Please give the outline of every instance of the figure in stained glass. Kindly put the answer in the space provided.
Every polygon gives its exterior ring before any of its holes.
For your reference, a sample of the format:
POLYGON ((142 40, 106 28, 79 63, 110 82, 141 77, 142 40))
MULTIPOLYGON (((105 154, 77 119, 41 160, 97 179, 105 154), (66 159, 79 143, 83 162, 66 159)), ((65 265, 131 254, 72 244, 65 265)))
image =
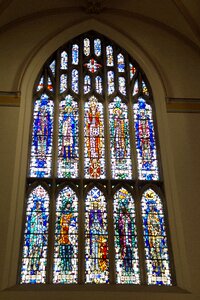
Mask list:
POLYGON ((98 283, 102 281, 102 283, 107 281, 108 271, 108 244, 107 221, 107 215, 106 210, 105 199, 102 193, 95 186, 89 193, 86 199, 86 225, 85 229, 86 235, 86 268, 89 275, 89 280, 87 281, 98 283))
POLYGON ((76 177, 78 173, 78 115, 78 107, 77 102, 73 101, 72 96, 68 95, 65 100, 61 101, 60 105, 59 128, 59 152, 58 173, 59 177, 76 177))
POLYGON ((138 171, 140 179, 151 180, 158 180, 158 166, 156 146, 155 141, 154 126, 152 116, 152 110, 151 106, 147 104, 145 100, 139 97, 138 103, 134 104, 134 123, 136 139, 136 145, 138 161, 138 171))
POLYGON ((151 189, 149 189, 143 194, 142 201, 142 206, 143 226, 144 232, 145 250, 145 254, 147 266, 148 282, 150 284, 156 284, 160 285, 164 284, 167 285, 171 285, 171 277, 169 265, 169 260, 167 243, 163 211, 161 200, 157 194, 151 189))
POLYGON ((89 175, 90 173, 91 178, 99 178, 101 174, 101 164, 100 160, 102 155, 102 146, 103 127, 101 117, 101 113, 98 106, 98 102, 96 98, 95 97, 91 97, 89 103, 89 107, 86 116, 86 137, 87 155, 90 160, 89 175))
POLYGON ((126 189, 122 188, 114 195, 114 213, 115 235, 116 262, 117 276, 117 283, 139 283, 139 269, 138 254, 136 238, 135 219, 135 212, 134 203, 133 199, 126 189))
POLYGON ((46 191, 40 186, 37 186, 29 196, 27 204, 26 221, 24 241, 23 251, 22 268, 22 272, 21 283, 41 283, 45 282, 46 276, 46 267, 47 245, 48 222, 49 216, 49 199, 46 191))
POLYGON ((30 170, 30 176, 35 177, 46 177, 50 176, 51 166, 52 141, 53 123, 52 112, 53 114, 53 102, 50 100, 48 100, 48 96, 43 95, 40 100, 35 101, 33 126, 32 139, 31 157, 30 170))
POLYGON ((124 159, 122 158, 126 157, 126 151, 127 141, 126 137, 127 129, 127 124, 125 121, 125 117, 123 112, 121 108, 121 101, 119 100, 120 101, 116 101, 115 106, 113 110, 113 113, 111 121, 111 136, 113 137, 111 140, 112 146, 114 149, 115 157, 118 159, 124 159))
POLYGON ((55 247, 54 270, 54 282, 68 284, 77 282, 77 278, 78 266, 77 262, 78 248, 78 241, 77 237, 78 231, 78 199, 73 190, 69 187, 65 187, 59 194, 56 203, 56 222, 55 233, 56 237, 55 242, 55 247))

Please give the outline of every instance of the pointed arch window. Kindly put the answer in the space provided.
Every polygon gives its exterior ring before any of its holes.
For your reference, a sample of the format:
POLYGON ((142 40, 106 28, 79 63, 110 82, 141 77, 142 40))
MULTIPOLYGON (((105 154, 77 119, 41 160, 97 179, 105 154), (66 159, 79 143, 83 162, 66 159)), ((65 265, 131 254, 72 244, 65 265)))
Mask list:
POLYGON ((29 158, 27 176, 27 187, 26 207, 20 264, 20 274, 19 283, 24 284, 48 283, 61 284, 106 284, 153 285, 174 285, 175 283, 164 195, 153 98, 151 88, 145 74, 135 60, 123 49, 110 40, 95 32, 88 32, 76 38, 60 48, 47 60, 38 76, 34 87, 29 158))

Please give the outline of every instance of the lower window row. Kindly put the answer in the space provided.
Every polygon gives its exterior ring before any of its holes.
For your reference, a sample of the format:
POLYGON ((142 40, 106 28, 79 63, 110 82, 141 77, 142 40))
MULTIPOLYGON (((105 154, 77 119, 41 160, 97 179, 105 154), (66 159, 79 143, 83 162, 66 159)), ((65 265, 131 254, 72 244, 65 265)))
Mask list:
POLYGON ((68 186, 64 187, 58 194, 56 201, 55 214, 53 218, 54 235, 53 240, 54 247, 53 254, 49 251, 49 246, 50 232, 49 228, 50 208, 50 197, 48 191, 41 185, 37 185, 29 194, 27 199, 20 276, 20 284, 28 284, 47 283, 47 270, 49 270, 49 256, 53 255, 53 260, 52 283, 57 284, 74 284, 78 283, 79 264, 79 251, 83 251, 84 248, 85 283, 105 284, 109 284, 109 276, 111 251, 108 244, 109 238, 113 238, 113 242, 115 271, 115 284, 141 284, 141 256, 138 249, 138 241, 139 235, 142 235, 142 250, 145 269, 146 284, 151 285, 172 285, 172 281, 168 245, 163 206, 161 198, 152 188, 147 188, 143 193, 140 202, 140 214, 142 221, 142 229, 138 230, 136 223, 136 217, 135 200, 130 191, 124 187, 119 188, 114 194, 112 204, 112 218, 110 218, 107 207, 107 200, 103 192, 96 186, 92 187, 88 192, 85 198, 84 221, 84 247, 81 247, 78 242, 79 238, 79 200, 75 190, 68 186), (114 233, 114 238, 108 231, 110 219, 112 219, 112 233, 114 233))

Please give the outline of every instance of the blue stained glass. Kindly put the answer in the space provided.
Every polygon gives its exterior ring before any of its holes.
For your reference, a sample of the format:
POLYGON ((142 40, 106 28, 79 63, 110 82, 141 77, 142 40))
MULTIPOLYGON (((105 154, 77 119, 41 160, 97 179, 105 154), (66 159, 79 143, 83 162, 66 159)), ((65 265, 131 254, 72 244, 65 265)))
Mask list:
POLYGON ((59 109, 59 126, 58 149, 58 178, 76 178, 78 175, 78 162, 79 164, 78 157, 79 157, 78 152, 78 120, 79 114, 78 109, 78 105, 76 101, 74 101, 72 96, 68 95, 65 99, 60 102, 59 109))
POLYGON ((41 186, 37 186, 29 195, 27 203, 26 214, 25 232, 24 234, 23 251, 21 271, 21 278, 20 283, 28 283, 32 284, 39 283, 45 283, 46 281, 47 250, 48 242, 48 236, 49 214, 49 198, 48 194, 45 189, 41 186))
POLYGON ((118 72, 125 72, 125 66, 124 57, 121 53, 117 55, 117 60, 118 68, 118 72))
POLYGON ((96 283, 96 284, 109 282, 109 273, 108 268, 109 264, 108 259, 108 242, 107 219, 107 214, 106 201, 104 196, 102 192, 98 188, 94 187, 87 195, 85 202, 85 255, 86 277, 86 283, 96 283))
POLYGON ((94 52, 96 56, 100 56, 101 54, 101 40, 99 39, 95 39, 94 42, 94 52))
POLYGON ((56 201, 56 212, 55 235, 54 254, 53 283, 57 283, 68 284, 77 283, 78 277, 78 199, 74 191, 69 187, 65 187, 59 194, 56 201))
POLYGON ((136 147, 137 154, 138 172, 139 179, 144 180, 158 180, 159 178, 158 166, 157 153, 155 139, 154 127, 152 115, 152 109, 150 105, 146 103, 145 99, 139 98, 137 103, 133 104, 134 114, 134 125, 135 129, 136 147))
POLYGON ((74 69, 72 71, 72 90, 76 93, 80 92, 79 91, 79 75, 78 70, 74 69))
POLYGON ((170 285, 172 284, 170 267, 169 260, 168 248, 167 244, 166 231, 164 219, 163 208, 162 202, 159 196, 150 188, 144 192, 142 198, 142 207, 143 229, 144 233, 145 253, 146 264, 148 284, 151 285, 170 285))
POLYGON ((114 209, 113 213, 114 219, 115 243, 115 254, 116 276, 116 282, 120 284, 140 284, 139 258, 138 254, 137 237, 136 227, 135 220, 135 206, 134 201, 130 193, 126 189, 122 188, 116 192, 114 196, 114 209))
POLYGON ((77 44, 74 44, 72 47, 72 64, 77 65, 78 65, 79 61, 79 48, 77 44))
POLYGON ((86 75, 84 78, 84 94, 86 94, 90 92, 91 88, 91 79, 89 75, 86 75))
POLYGON ((68 55, 66 51, 63 51, 61 54, 61 69, 67 69, 68 67, 68 55))
POLYGON ((40 97, 42 98, 34 102, 33 125, 32 133, 31 152, 29 171, 30 177, 50 177, 51 173, 52 155, 52 149, 53 119, 54 105, 53 101, 48 99, 48 96, 44 94, 40 97))

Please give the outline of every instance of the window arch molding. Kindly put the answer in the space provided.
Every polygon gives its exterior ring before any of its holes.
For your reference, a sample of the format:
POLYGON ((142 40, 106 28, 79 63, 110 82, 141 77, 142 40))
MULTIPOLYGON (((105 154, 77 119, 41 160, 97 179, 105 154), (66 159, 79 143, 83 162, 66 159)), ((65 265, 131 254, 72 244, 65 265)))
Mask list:
MULTIPOLYGON (((36 76, 33 74, 37 74, 41 66, 41 60, 45 61, 47 56, 49 56, 48 52, 45 53, 45 47, 37 53, 31 61, 23 75, 23 78, 20 84, 21 94, 21 102, 20 115, 18 139, 18 147, 16 153, 16 159, 14 181, 13 185, 14 189, 12 200, 16 209, 17 202, 20 202, 17 208, 16 223, 11 222, 9 228, 9 234, 10 238, 15 240, 13 234, 13 228, 19 228, 16 224, 21 224, 21 217, 24 195, 24 185, 26 174, 26 159, 23 153, 27 153, 28 145, 28 125, 30 122, 31 109, 32 89, 36 76)), ((157 91, 154 94, 155 104, 157 112, 161 110, 161 115, 165 115, 164 100, 165 94, 165 90, 163 86, 163 81, 161 78, 159 73, 152 62, 142 49, 134 44, 131 40, 107 26, 93 21, 91 25, 85 24, 86 30, 93 28, 95 30, 101 32, 106 30, 108 37, 112 35, 112 39, 122 46, 132 56, 139 62, 148 76, 147 76, 151 84, 153 91, 157 91), (149 70, 152 70, 154 74, 152 79, 148 74, 146 66, 148 66, 149 70), (163 99, 157 106, 158 98, 163 99), (119 39, 123 36, 124 43, 119 39), (144 63, 141 64, 141 56, 144 63), (137 49, 137 51, 133 51, 133 49, 137 49), (127 43, 129 45, 125 47, 127 43), (114 38, 118 36, 118 38, 114 38), (157 89, 153 87, 157 87, 157 89)), ((16 262, 19 251, 8 251, 7 259, 11 258, 16 271, 17 270, 17 266, 16 262)), ((53 52, 57 47, 58 35, 47 45, 51 44, 49 52, 53 52)), ((165 132, 164 136, 166 137, 166 131, 164 128, 166 124, 166 115, 163 122, 158 122, 161 118, 157 118, 158 127, 161 127, 161 132, 165 132)), ((9 286, 14 285, 16 278, 16 272, 14 275, 9 277, 9 286)), ((71 36, 70 29, 61 32, 66 43, 66 36, 71 36)), ((76 27, 72 36, 77 36, 77 29, 80 35, 80 24, 74 27, 76 27)), ((165 175, 165 182, 171 182, 170 176, 165 175)), ((17 249, 19 245, 18 241, 14 241, 14 248, 17 249)), ((162 150, 163 157, 167 156, 166 149, 162 150)), ((11 213, 11 220, 13 215, 15 215, 15 209, 11 213)), ((162 162, 163 168, 166 169, 165 163, 162 162)), ((160 137, 160 145, 164 144, 160 137)), ((18 238, 21 232, 17 232, 18 238)), ((173 204, 169 203, 168 207, 173 204)), ((11 250, 11 247, 7 248, 11 250)), ((173 211, 172 207, 171 211, 173 211)))

